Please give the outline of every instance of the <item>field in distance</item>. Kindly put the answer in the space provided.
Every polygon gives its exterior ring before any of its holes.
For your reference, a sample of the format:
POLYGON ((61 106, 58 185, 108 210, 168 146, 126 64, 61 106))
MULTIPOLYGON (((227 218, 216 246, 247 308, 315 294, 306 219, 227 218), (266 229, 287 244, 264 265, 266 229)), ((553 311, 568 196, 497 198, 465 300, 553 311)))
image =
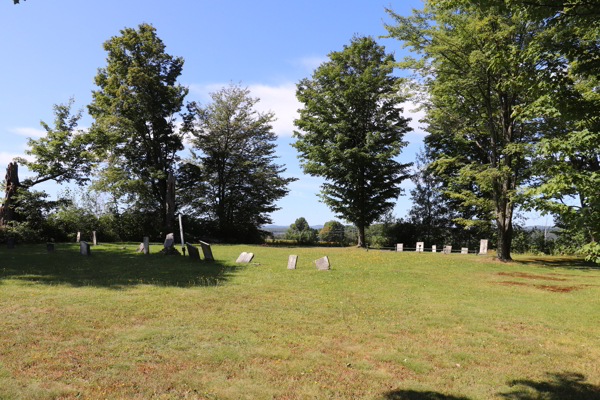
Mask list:
POLYGON ((55 252, 47 253, 43 245, 0 249, 0 399, 383 399, 452 400, 501 399, 600 399, 600 268, 575 257, 518 257, 514 263, 497 263, 490 257, 454 254, 378 251, 353 248, 321 248, 215 245, 213 251, 215 262, 193 261, 187 257, 158 255, 161 245, 152 245, 150 256, 134 252, 139 243, 103 244, 92 248, 92 257, 80 256, 78 244, 57 244, 55 252), (328 255, 332 270, 316 271, 314 259, 328 255), (252 265, 234 263, 242 251, 255 253, 252 265), (297 270, 286 269, 289 254, 298 255, 297 270))

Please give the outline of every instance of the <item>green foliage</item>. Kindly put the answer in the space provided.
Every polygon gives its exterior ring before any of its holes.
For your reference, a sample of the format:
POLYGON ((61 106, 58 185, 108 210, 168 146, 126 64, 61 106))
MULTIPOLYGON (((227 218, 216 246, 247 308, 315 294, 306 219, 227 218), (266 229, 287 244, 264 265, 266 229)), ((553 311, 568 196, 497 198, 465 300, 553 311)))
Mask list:
POLYGON ((293 122, 300 129, 293 134, 297 141, 292 145, 298 150, 304 172, 312 176, 322 176, 327 181, 322 187, 320 198, 340 217, 355 224, 359 230, 359 245, 364 245, 364 229, 394 206, 394 201, 401 193, 400 183, 407 178, 406 168, 410 164, 400 164, 395 159, 406 144, 403 140, 404 134, 410 130, 399 106, 405 99, 398 94, 403 80, 392 75, 394 57, 389 54, 370 37, 356 37, 341 51, 329 53, 329 60, 316 69, 311 79, 302 79, 297 87, 297 99, 305 105, 299 112, 301 117, 293 122))
POLYGON ((312 244, 318 241, 318 231, 310 227, 310 226, 304 217, 299 217, 295 222, 291 224, 289 228, 284 235, 284 239, 289 240, 294 240, 299 243, 304 244, 312 244))
POLYGON ((325 223, 323 228, 320 230, 319 234, 322 241, 333 242, 341 242, 345 241, 344 233, 344 229, 345 229, 343 224, 335 220, 332 220, 325 223))
POLYGON ((180 185, 178 194, 187 213, 201 219, 210 230, 209 234, 227 242, 253 242, 262 241, 263 232, 258 228, 271 222, 270 214, 279 208, 274 203, 288 193, 287 185, 297 179, 282 177, 285 168, 275 163, 276 136, 271 124, 275 118, 273 112, 261 113, 254 109, 259 100, 251 97, 248 89, 233 84, 211 94, 213 102, 203 108, 195 103, 189 104, 184 130, 191 135, 192 155, 178 171, 180 185))
POLYGON ((113 193, 130 194, 129 202, 135 199, 139 208, 162 213, 161 223, 165 227, 173 222, 168 217, 175 210, 169 210, 167 195, 167 180, 169 173, 175 171, 175 164, 178 160, 177 151, 183 150, 182 136, 175 127, 176 114, 180 112, 188 89, 176 83, 183 67, 184 58, 175 58, 165 52, 165 46, 152 25, 143 22, 137 29, 127 28, 121 31, 121 36, 115 36, 104 43, 104 48, 108 53, 106 68, 99 68, 95 80, 100 89, 93 91, 93 102, 87 108, 95 120, 90 133, 94 136, 95 151, 106 160, 108 167, 101 172, 98 187, 110 188, 113 193))

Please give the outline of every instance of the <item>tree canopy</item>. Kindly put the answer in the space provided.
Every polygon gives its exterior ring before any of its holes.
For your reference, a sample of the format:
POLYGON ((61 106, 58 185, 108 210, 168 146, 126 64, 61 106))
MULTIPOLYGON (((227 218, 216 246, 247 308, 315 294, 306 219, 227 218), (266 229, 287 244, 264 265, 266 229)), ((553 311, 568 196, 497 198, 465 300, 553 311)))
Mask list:
POLYGON ((385 54, 384 47, 379 45, 370 37, 355 37, 343 50, 328 54, 329 60, 318 67, 313 74, 312 79, 304 78, 297 86, 297 98, 305 107, 299 110, 300 117, 293 122, 299 130, 294 132, 295 141, 292 145, 298 150, 304 172, 313 176, 323 176, 327 182, 322 185, 320 198, 340 217, 355 224, 359 230, 358 245, 364 246, 364 231, 366 227, 394 206, 394 202, 401 193, 400 183, 408 177, 407 164, 401 164, 395 158, 406 144, 403 140, 404 134, 410 130, 407 119, 403 117, 400 105, 405 99, 398 94, 403 80, 392 75, 394 57, 390 54, 385 54))

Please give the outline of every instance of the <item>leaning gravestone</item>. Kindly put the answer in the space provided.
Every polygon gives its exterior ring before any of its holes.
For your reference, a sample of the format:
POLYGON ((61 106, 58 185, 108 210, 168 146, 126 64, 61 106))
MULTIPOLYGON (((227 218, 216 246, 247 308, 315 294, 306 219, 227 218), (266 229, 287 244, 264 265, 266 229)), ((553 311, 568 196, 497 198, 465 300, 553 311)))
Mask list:
POLYGON ((200 241, 204 257, 205 260, 210 261, 214 261, 214 257, 213 257, 211 248, 210 244, 200 241))
POLYGON ((140 243, 140 244, 137 249, 136 252, 136 253, 140 253, 144 251, 144 243, 140 243))
POLYGON ((297 259, 297 255, 290 255, 288 258, 288 262, 287 269, 296 269, 297 259))
POLYGON ((47 251, 50 252, 54 251, 54 244, 52 243, 47 243, 46 248, 47 246, 47 251))
POLYGON ((446 245, 443 250, 444 254, 451 254, 452 248, 452 246, 446 245))
POLYGON ((92 243, 95 247, 97 245, 96 236, 96 231, 92 231, 92 243))
POLYGON ((77 232, 76 241, 76 242, 80 242, 80 238, 81 238, 80 232, 77 232))
POLYGON ((436 245, 432 245, 432 252, 435 253, 436 251, 436 245))
POLYGON ((90 245, 86 242, 84 241, 80 241, 80 252, 82 255, 89 256, 91 255, 90 245))
POLYGON ((396 251, 402 252, 403 250, 403 243, 400 243, 396 245, 396 251))
POLYGON ((424 248, 424 242, 417 242, 416 245, 416 251, 419 252, 423 252, 424 248))
POLYGON ((7 245, 8 249, 13 249, 15 246, 15 239, 11 237, 7 239, 7 245))
POLYGON ((186 248, 187 248, 190 259, 194 259, 199 260, 201 259, 200 256, 199 252, 197 248, 191 244, 186 242, 186 248))
POLYGON ((321 258, 316 260, 315 261, 317 270, 329 270, 329 266, 330 266, 327 255, 321 258))
POLYGON ((173 233, 168 233, 164 242, 164 248, 167 249, 168 249, 173 246, 174 242, 174 235, 173 233))
POLYGON ((253 253, 242 252, 236 261, 236 263, 241 263, 241 262, 245 263, 249 263, 252 259, 254 255, 253 253))
POLYGON ((481 239, 480 243, 480 247, 479 254, 487 255, 488 249, 488 240, 486 239, 481 239))
POLYGON ((149 254, 149 237, 144 237, 143 240, 143 253, 145 254, 149 254))
POLYGON ((461 254, 468 254, 468 248, 461 248, 461 254))

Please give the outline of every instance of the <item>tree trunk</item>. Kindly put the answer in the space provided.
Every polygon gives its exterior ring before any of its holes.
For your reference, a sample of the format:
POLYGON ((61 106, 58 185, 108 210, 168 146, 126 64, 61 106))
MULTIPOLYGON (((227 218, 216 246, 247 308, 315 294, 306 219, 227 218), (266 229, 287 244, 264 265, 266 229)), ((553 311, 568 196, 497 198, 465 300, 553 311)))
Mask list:
POLYGON ((358 229, 358 244, 356 244, 360 247, 366 247, 365 242, 365 229, 364 224, 359 224, 358 229))
POLYGON ((165 205, 165 224, 166 228, 171 229, 174 225, 175 203, 175 179, 172 172, 169 172, 167 183, 167 187, 165 205))
POLYGON ((16 193, 17 187, 19 186, 18 171, 18 164, 15 162, 13 162, 8 164, 7 170, 5 178, 5 186, 6 184, 3 206, 0 207, 0 226, 4 226, 9 222, 15 220, 15 215, 14 211, 12 207, 12 198, 16 193))
POLYGON ((500 201, 497 201, 496 213, 497 233, 497 259, 504 261, 511 261, 512 259, 510 254, 512 243, 512 237, 513 231, 512 222, 513 206, 506 196, 501 196, 500 201))

